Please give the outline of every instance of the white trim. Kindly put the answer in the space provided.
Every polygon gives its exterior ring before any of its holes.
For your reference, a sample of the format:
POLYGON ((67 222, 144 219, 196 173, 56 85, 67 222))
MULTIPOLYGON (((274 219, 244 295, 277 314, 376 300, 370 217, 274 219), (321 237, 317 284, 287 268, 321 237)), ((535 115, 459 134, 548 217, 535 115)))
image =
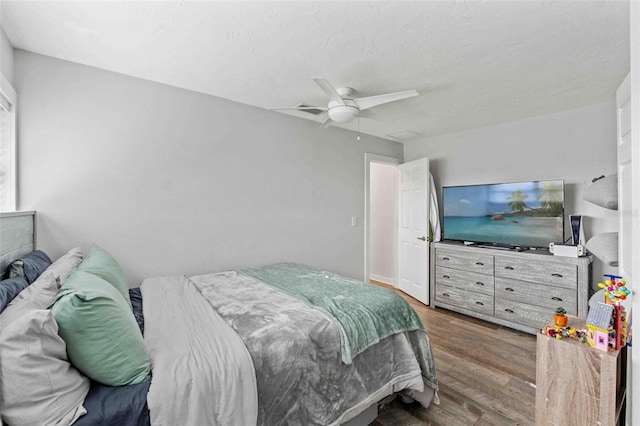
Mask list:
POLYGON ((390 285, 395 287, 395 279, 393 278, 382 276, 375 274, 370 274, 370 275, 369 279, 377 281, 386 284, 390 285))
POLYGON ((9 169, 9 175, 7 176, 7 180, 10 190, 13 195, 7 206, 0 205, 0 211, 16 211, 18 207, 17 194, 18 187, 17 186, 17 135, 16 131, 17 119, 17 110, 18 106, 17 99, 17 94, 8 81, 4 76, 0 74, 0 94, 6 98, 10 103, 11 107, 10 114, 10 125, 9 134, 10 142, 8 146, 9 150, 9 155, 12 163, 9 169))
POLYGON ((8 81, 4 76, 0 74, 0 92, 14 105, 15 105, 17 98, 17 94, 8 81))
POLYGON ((633 241, 631 249, 632 255, 635 260, 631 266, 633 280, 631 284, 632 294, 631 298, 633 315, 632 328, 636 330, 636 345, 631 347, 628 363, 627 398, 627 412, 626 421, 628 425, 635 424, 640 424, 640 406, 637 402, 640 395, 640 342, 638 337, 640 328, 640 264, 637 260, 640 255, 640 139, 640 1, 630 1, 630 44, 631 68, 630 72, 631 138, 632 151, 631 155, 633 164, 631 191, 633 195, 632 206, 633 213, 632 220, 632 229, 633 241))
MULTIPOLYGON (((370 187, 370 164, 375 163, 392 164, 397 166, 401 161, 400 159, 393 157, 378 155, 377 154, 365 153, 365 167, 364 210, 364 281, 367 283, 370 277, 369 273, 370 239, 370 199, 369 195, 370 187)), ((395 278, 392 280, 395 288, 395 278)), ((393 233, 397 233, 397 229, 394 229, 393 233)), ((393 262, 397 262, 397 257, 393 262)))

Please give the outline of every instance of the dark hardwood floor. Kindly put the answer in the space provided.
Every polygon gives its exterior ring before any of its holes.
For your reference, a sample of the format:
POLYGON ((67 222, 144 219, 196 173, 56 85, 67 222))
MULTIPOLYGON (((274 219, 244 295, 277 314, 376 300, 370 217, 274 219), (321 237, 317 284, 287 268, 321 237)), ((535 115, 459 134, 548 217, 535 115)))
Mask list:
MULTIPOLYGON (((431 404, 427 410, 417 403, 405 404, 397 399, 381 409, 377 418, 371 425, 376 426, 453 425, 534 425, 536 342, 535 336, 442 309, 427 307, 401 292, 397 292, 411 304, 420 317, 428 333, 433 349, 440 388, 440 405, 431 404)), ((389 286, 371 281, 375 284, 393 289, 389 286)))

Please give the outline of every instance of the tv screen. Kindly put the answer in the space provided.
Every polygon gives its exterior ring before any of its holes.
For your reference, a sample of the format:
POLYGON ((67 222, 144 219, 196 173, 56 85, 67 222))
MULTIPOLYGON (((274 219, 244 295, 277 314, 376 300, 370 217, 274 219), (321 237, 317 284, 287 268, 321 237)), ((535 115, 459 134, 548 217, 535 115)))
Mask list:
POLYGON ((548 247, 551 242, 564 242, 564 180, 546 180, 525 182, 443 187, 443 239, 448 240, 466 241, 527 248, 532 247, 548 247))

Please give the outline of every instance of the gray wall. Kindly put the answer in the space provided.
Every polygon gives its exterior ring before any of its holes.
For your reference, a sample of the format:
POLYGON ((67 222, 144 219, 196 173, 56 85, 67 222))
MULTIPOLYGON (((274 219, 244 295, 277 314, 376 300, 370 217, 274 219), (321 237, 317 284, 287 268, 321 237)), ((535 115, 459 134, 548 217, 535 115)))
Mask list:
MULTIPOLYGON (((426 156, 430 158, 430 166, 440 197, 442 186, 551 179, 565 179, 565 236, 569 237, 568 214, 580 214, 585 216, 585 230, 586 238, 602 232, 613 232, 618 230, 618 214, 582 200, 584 189, 594 177, 616 173, 616 115, 615 102, 611 102, 539 117, 437 137, 405 145, 403 158, 407 161, 426 156)), ((600 280, 602 273, 616 272, 617 268, 609 267, 596 260, 594 264, 594 281, 600 280)))
POLYGON ((365 135, 357 142, 355 133, 334 128, 320 129, 316 123, 208 96, 18 50, 14 51, 14 85, 20 96, 19 208, 38 210, 38 246, 55 257, 72 247, 96 242, 117 258, 134 286, 148 276, 172 274, 197 274, 282 261, 302 262, 357 278, 363 277, 364 152, 402 158, 402 145, 365 135), (358 227, 351 227, 352 216, 359 217, 358 227))

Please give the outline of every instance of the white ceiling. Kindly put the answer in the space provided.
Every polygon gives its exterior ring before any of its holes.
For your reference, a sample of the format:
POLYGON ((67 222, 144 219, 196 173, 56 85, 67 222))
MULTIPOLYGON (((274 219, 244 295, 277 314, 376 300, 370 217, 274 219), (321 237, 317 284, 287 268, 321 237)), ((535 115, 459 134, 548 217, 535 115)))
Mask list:
MULTIPOLYGON (((402 142, 516 120, 613 100, 615 90, 629 70, 629 1, 449 1, 383 2, 371 1, 243 2, 25 1, 1 0, 0 21, 13 47, 212 95, 263 108, 306 104, 326 106, 326 97, 311 79, 318 77, 325 78, 335 86, 350 86, 358 97, 417 88, 420 96, 370 109, 359 124, 362 132, 394 140, 389 134, 408 131, 420 134, 402 142)), ((299 112, 290 113, 320 122, 324 119, 299 112)), ((355 121, 343 126, 355 130, 355 121)))

